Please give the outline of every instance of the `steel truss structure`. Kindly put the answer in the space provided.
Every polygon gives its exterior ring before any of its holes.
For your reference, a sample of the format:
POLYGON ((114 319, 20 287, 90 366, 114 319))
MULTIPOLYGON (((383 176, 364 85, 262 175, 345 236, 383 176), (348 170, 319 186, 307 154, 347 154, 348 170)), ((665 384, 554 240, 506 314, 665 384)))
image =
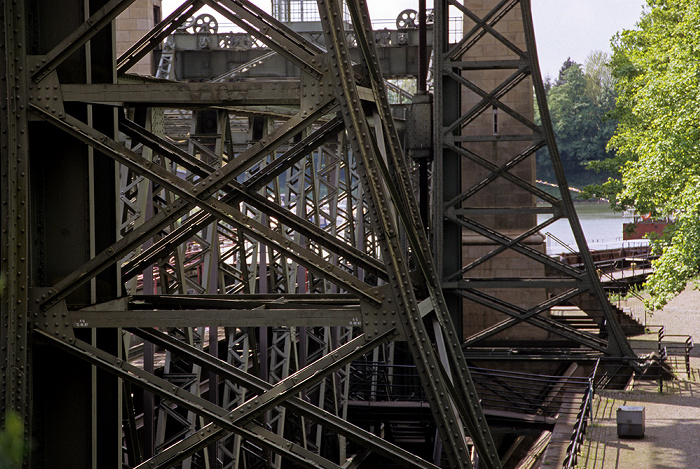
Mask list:
MULTIPOLYGON (((25 461, 28 467, 284 467, 359 467, 366 461, 388 460, 401 467, 473 467, 497 468, 501 466, 453 320, 461 321, 462 295, 513 317, 495 327, 500 331, 519 321, 533 322, 595 350, 617 356, 631 354, 613 313, 603 307, 610 335, 608 341, 566 329, 539 315, 549 306, 589 289, 606 305, 596 277, 566 269, 520 243, 542 225, 510 240, 471 218, 466 200, 490 181, 503 177, 550 202, 556 217, 569 217, 583 253, 587 249, 566 190, 555 200, 508 171, 540 147, 549 146, 561 186, 565 187, 541 89, 527 1, 503 1, 483 20, 458 2, 435 2, 434 94, 433 250, 426 235, 391 109, 365 0, 346 1, 358 57, 350 57, 343 6, 339 0, 317 0, 324 46, 301 36, 247 0, 187 0, 121 56, 113 57, 114 21, 134 0, 3 1, 2 86, 2 323, 3 409, 21 415, 27 440, 35 442, 25 461), (298 69, 299 79, 184 83, 129 75, 128 71, 205 5, 214 9, 298 69), (353 425, 347 421, 352 361, 393 364, 399 355, 412 364, 437 428, 433 455, 417 455, 391 441, 388 427, 353 425), (462 279, 461 248, 455 240, 464 227, 567 273, 575 287, 527 311, 477 291, 475 285, 488 279, 462 279), (484 161, 454 136, 475 116, 492 107, 501 109, 534 131, 536 142, 501 167, 484 161), (514 83, 532 74, 543 123, 540 127, 498 101, 510 85, 489 92, 472 85, 463 72, 477 68, 515 68, 514 83), (463 59, 474 41, 494 32, 499 19, 518 6, 522 8, 528 39, 527 51, 505 44, 519 55, 516 61, 484 64, 463 59), (453 168, 464 156, 493 171, 478 188, 464 191, 453 168), (450 4, 476 24, 456 47, 448 44, 450 4), (483 102, 465 114, 454 106, 463 86, 483 96, 483 102), (179 141, 166 131, 175 114, 192 116, 179 141), (236 126, 241 124, 248 137, 241 142, 236 126)), ((374 372, 366 374, 371 396, 405 378, 394 374, 382 383, 374 372)), ((157 74, 166 77, 172 64, 166 60, 157 74)), ((542 279, 559 289, 561 280, 542 279)))
MULTIPOLYGON (((433 142, 435 150, 432 196, 435 200, 433 219, 434 252, 445 253, 436 258, 442 275, 445 294, 453 310, 478 307, 491 311, 495 320, 464 335, 467 357, 509 360, 514 344, 495 340, 524 323, 534 326, 529 332, 535 339, 521 343, 517 359, 530 355, 541 359, 547 356, 547 341, 553 339, 568 341, 570 345, 553 350, 551 358, 557 360, 572 352, 580 357, 583 352, 632 360, 635 356, 620 325, 618 313, 609 302, 602 288, 574 207, 555 141, 538 63, 529 0, 502 0, 489 3, 445 0, 435 6, 434 81, 433 142), (575 269, 548 255, 531 240, 560 218, 568 221, 585 265, 585 270, 575 269), (605 338, 578 330, 547 316, 552 307, 574 302, 595 317, 607 333, 605 338), (559 195, 549 193, 534 185, 534 156, 537 151, 547 151, 556 175, 559 195), (495 275, 488 265, 507 262, 534 266, 539 275, 495 275), (451 24, 447 15, 451 9, 464 16, 463 38, 455 44, 449 41, 451 24), (480 246, 465 256, 462 252, 466 236, 470 236, 480 246), (531 104, 533 88, 540 122, 535 122, 531 104), (542 291, 538 301, 524 292, 542 291), (544 221, 536 223, 536 214, 548 214, 544 221), (502 261, 504 254, 515 255, 514 259, 502 261), (536 207, 535 199, 543 202, 536 207)), ((456 321, 469 317, 470 311, 455 314, 456 321)))
POLYGON ((429 462, 341 418, 349 363, 396 339, 406 340, 438 426, 444 452, 453 467, 471 467, 472 445, 486 468, 500 464, 446 306, 409 181, 409 174, 388 104, 365 2, 348 3, 362 57, 357 67, 349 57, 339 1, 318 1, 327 51, 307 41, 248 1, 187 1, 115 62, 111 59, 112 20, 132 2, 115 0, 104 2, 76 2, 59 11, 49 2, 4 2, 3 173, 3 270, 6 274, 3 346, 5 408, 24 416, 26 436, 37 441, 30 464, 71 459, 73 467, 121 465, 159 467, 224 464, 228 467, 280 466, 281 458, 303 467, 339 467, 375 452, 406 467, 436 467, 429 462), (298 82, 189 84, 123 79, 125 72, 206 3, 272 48, 302 71, 298 82), (212 108, 216 129, 213 143, 192 138, 188 152, 162 137, 163 108, 212 108), (226 106, 296 106, 298 110, 278 121, 266 120, 259 135, 239 154, 232 149, 226 106), (124 337, 143 340, 142 361, 136 360, 124 337), (153 357, 165 351, 165 367, 157 375, 153 357), (56 390, 52 384, 67 378, 72 386, 56 390), (220 355, 220 332, 225 336, 226 356, 220 355), (348 454, 346 439, 354 443, 355 454, 348 454))

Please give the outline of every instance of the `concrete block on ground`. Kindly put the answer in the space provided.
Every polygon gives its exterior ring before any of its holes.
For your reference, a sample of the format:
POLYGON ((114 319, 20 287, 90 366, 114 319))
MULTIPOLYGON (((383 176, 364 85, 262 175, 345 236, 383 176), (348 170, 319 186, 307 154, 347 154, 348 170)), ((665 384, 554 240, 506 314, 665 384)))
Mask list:
POLYGON ((624 438, 640 438, 644 436, 645 428, 645 406, 620 406, 617 410, 617 432, 619 437, 624 438))

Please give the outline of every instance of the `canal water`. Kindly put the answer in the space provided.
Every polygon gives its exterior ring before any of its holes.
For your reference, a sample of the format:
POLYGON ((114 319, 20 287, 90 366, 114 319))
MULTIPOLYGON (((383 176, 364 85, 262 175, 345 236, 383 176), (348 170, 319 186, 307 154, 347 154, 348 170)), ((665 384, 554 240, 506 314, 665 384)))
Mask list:
MULTIPOLYGON (((580 203, 575 206, 588 246, 592 250, 596 250, 618 248, 624 246, 648 244, 648 240, 640 240, 622 241, 623 223, 633 222, 633 214, 629 212, 613 212, 607 203, 580 203)), ((561 219, 543 229, 542 234, 546 236, 547 250, 548 254, 553 255, 572 250, 578 251, 568 219, 561 219), (563 243, 566 247, 556 241, 555 237, 563 243)), ((545 221, 549 216, 541 213, 538 217, 538 223, 545 221)))

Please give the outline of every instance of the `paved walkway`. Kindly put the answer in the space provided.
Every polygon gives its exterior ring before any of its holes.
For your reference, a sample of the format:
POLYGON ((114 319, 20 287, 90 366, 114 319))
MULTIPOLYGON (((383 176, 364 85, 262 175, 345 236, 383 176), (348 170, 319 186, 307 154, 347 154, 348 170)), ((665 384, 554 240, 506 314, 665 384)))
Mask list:
POLYGON ((691 353, 691 376, 682 375, 683 379, 664 383, 664 392, 659 392, 658 384, 653 382, 637 383, 628 391, 601 391, 596 398, 594 419, 590 427, 576 468, 595 469, 700 469, 700 349, 700 291, 694 289, 692 283, 686 291, 649 319, 649 324, 664 324, 668 334, 690 334, 699 344, 691 353), (617 408, 622 405, 645 406, 646 428, 645 436, 640 439, 626 439, 617 437, 616 418, 617 408))
POLYGON ((700 468, 700 383, 675 382, 664 393, 659 393, 657 385, 650 385, 630 391, 611 392, 603 391, 597 396, 593 423, 589 428, 586 442, 580 456, 577 468, 596 469, 681 469, 700 468), (640 439, 619 438, 617 434, 616 416, 617 408, 623 405, 645 406, 645 436, 640 439))

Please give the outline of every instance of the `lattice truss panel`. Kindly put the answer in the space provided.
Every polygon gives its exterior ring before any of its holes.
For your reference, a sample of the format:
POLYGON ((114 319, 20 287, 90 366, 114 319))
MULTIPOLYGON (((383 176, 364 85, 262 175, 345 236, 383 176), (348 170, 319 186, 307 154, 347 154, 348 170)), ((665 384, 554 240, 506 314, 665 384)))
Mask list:
POLYGON ((309 42, 246 0, 188 0, 120 57, 113 61, 111 23, 132 1, 61 2, 61 10, 49 0, 29 3, 33 14, 25 18, 25 2, 3 2, 3 149, 3 199, 11 203, 3 209, 3 270, 10 278, 2 307, 6 325, 3 360, 12 370, 3 387, 5 407, 24 414, 26 434, 38 440, 33 458, 44 461, 67 449, 64 441, 86 442, 64 457, 102 467, 123 463, 125 467, 293 467, 340 468, 389 459, 401 467, 435 468, 444 458, 451 467, 470 467, 477 454, 480 467, 498 468, 500 463, 446 305, 409 180, 409 173, 388 103, 365 1, 348 2, 360 59, 355 65, 349 56, 341 6, 338 0, 318 0, 327 51, 309 42), (264 80, 211 83, 182 83, 128 76, 129 69, 206 4, 263 42, 300 70, 300 80, 264 80), (381 427, 361 428, 346 421, 350 368, 354 360, 390 361, 397 339, 412 362, 438 431, 434 453, 417 455, 396 444, 381 427), (165 138, 166 117, 173 113, 189 116, 189 129, 181 129, 183 138, 165 138), (47 431, 43 423, 64 410, 80 417, 59 431, 47 431), (235 131, 242 115, 249 117, 247 140, 234 142, 235 131), (52 31, 52 35, 32 28, 36 43, 23 47, 33 21, 52 31), (61 375, 73 377, 71 389, 54 385, 61 375), (38 240, 28 251, 29 233, 38 240), (40 140, 48 135, 56 145, 40 140))
POLYGON ((588 353, 592 356, 635 357, 619 324, 619 313, 607 300, 593 265, 571 198, 555 142, 538 64, 529 0, 506 0, 490 2, 445 0, 436 5, 435 27, 434 74, 434 142, 436 154, 433 170, 433 196, 436 200, 433 229, 436 252, 444 252, 437 260, 448 300, 464 308, 462 328, 469 356, 477 359, 487 354, 507 357, 515 343, 522 348, 521 353, 546 354, 548 349, 555 355, 588 353), (548 226, 560 219, 566 220, 574 233, 585 269, 579 270, 546 255, 544 241, 540 233, 546 233, 548 226), (550 316, 551 307, 576 304, 596 321, 603 334, 582 331, 550 316), (535 155, 537 151, 547 151, 557 177, 559 193, 551 194, 535 186, 535 155), (447 12, 463 16, 463 37, 455 43, 448 42, 454 24, 448 21, 447 12), (533 98, 538 109, 539 120, 533 114, 533 98), (547 217, 538 224, 537 214, 547 217))

